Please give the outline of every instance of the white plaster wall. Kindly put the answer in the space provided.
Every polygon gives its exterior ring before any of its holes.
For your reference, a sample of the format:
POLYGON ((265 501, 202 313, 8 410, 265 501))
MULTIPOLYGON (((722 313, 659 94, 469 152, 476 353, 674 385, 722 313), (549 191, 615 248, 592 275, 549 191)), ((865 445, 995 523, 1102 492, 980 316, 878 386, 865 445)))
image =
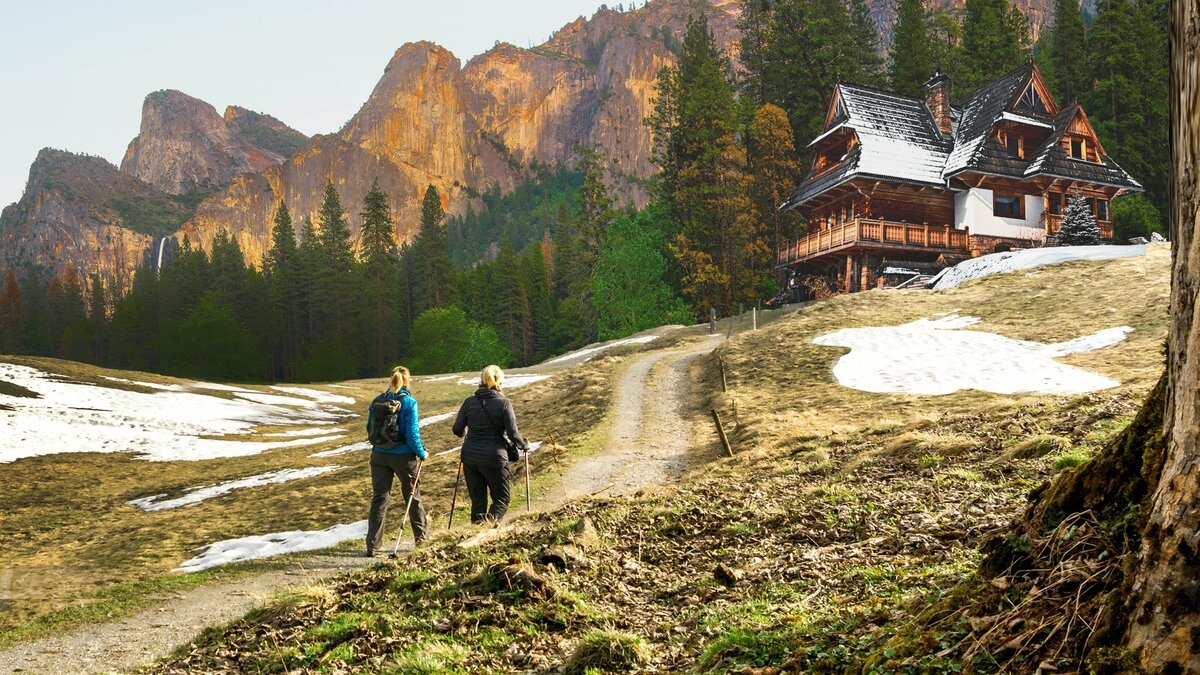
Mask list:
POLYGON ((1044 229, 1041 222, 1044 203, 1039 195, 1025 195, 1024 202, 1026 216, 1025 220, 993 216, 993 191, 989 189, 977 188, 955 194, 955 228, 960 229, 969 228, 970 234, 977 235, 1039 240, 1044 238, 1044 229))

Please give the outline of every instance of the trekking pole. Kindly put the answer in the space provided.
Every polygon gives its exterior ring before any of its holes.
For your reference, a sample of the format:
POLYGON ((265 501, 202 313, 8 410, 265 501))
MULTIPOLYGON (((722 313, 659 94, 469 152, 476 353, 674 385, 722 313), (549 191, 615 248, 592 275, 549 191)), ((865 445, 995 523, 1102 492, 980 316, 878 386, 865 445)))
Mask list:
POLYGON ((531 510, 529 461, 528 457, 529 451, 527 446, 523 452, 525 467, 525 482, 526 490, 527 512, 531 510))
POLYGON ((460 461, 458 466, 458 470, 454 489, 447 528, 449 530, 452 526, 455 505, 459 487, 463 474, 463 463, 460 461))
POLYGON ((405 511, 402 515, 400 523, 400 527, 393 550, 389 557, 393 559, 398 558, 398 549, 401 537, 404 530, 405 519, 408 515, 418 488, 420 475, 423 464, 423 460, 418 460, 418 467, 413 479, 412 487, 405 511))

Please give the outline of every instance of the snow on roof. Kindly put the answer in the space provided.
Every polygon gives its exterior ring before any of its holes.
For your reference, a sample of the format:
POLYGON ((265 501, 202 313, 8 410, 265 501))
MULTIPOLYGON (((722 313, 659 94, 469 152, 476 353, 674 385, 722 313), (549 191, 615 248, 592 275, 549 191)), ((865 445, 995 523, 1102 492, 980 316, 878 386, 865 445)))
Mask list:
POLYGON ((953 315, 934 320, 922 319, 904 325, 845 329, 816 337, 813 342, 819 345, 848 347, 851 351, 837 361, 832 372, 840 385, 869 392, 944 395, 968 388, 1002 394, 1022 393, 1077 394, 1119 386, 1119 382, 1091 372, 1055 361, 1055 357, 1103 348, 1121 342, 1132 328, 1116 327, 1061 343, 1047 344, 1013 339, 993 333, 963 329, 978 323, 978 318, 953 315))
POLYGON ((943 177, 948 178, 955 174, 972 167, 993 126, 1001 117, 1006 106, 1030 74, 1033 67, 1032 62, 1027 64, 984 86, 966 97, 960 105, 960 120, 954 135, 954 147, 944 165, 943 177))
POLYGON ((1116 246, 1112 245, 1070 246, 1037 248, 991 254, 970 259, 944 270, 935 279, 933 290, 953 288, 972 279, 1045 265, 1050 265, 1079 260, 1108 260, 1145 254, 1145 245, 1116 246))
POLYGON ((247 389, 196 383, 187 388, 230 392, 241 399, 230 399, 194 391, 160 390, 148 393, 68 381, 32 367, 0 362, 0 378, 36 393, 36 398, 0 394, 0 423, 5 441, 0 447, 0 464, 31 456, 71 452, 130 452, 150 461, 195 460, 256 454, 274 448, 314 444, 343 436, 337 429, 330 429, 326 435, 264 442, 218 439, 213 437, 247 435, 258 425, 300 426, 331 425, 346 415, 344 410, 319 406, 317 401, 286 397, 286 405, 280 402, 264 403, 245 399, 257 393, 247 389))
POLYGON ((949 145, 937 129, 924 100, 869 88, 840 84, 839 89, 842 101, 848 114, 847 126, 854 129, 862 145, 862 155, 858 167, 859 173, 924 183, 941 184, 941 170, 946 161, 949 145))

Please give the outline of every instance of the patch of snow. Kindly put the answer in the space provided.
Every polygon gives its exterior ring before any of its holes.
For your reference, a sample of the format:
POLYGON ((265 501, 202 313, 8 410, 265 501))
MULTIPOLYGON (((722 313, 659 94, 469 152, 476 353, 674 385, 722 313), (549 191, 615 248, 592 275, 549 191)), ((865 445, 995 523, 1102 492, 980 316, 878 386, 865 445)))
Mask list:
POLYGON ((204 389, 220 391, 235 392, 251 392, 252 390, 234 386, 215 383, 201 382, 197 382, 187 386, 193 389, 204 389))
POLYGON ((629 344, 642 344, 658 339, 658 335, 648 335, 623 339, 597 346, 583 349, 568 353, 542 363, 546 366, 567 363, 584 363, 600 352, 619 346, 629 344))
POLYGON ((953 267, 945 269, 934 278, 933 290, 939 290, 956 287, 967 281, 992 275, 1047 265, 1051 265, 1080 260, 1098 261, 1143 255, 1146 249, 1144 245, 1119 246, 1107 245, 1091 246, 1070 246, 1037 248, 991 254, 967 260, 953 267))
POLYGON ((349 453, 358 450, 370 450, 372 447, 370 443, 365 441, 342 446, 329 450, 316 452, 307 456, 310 458, 326 458, 349 453))
POLYGON ((27 457, 68 452, 135 452, 139 458, 154 461, 197 460, 256 454, 274 448, 313 444, 341 437, 341 433, 286 441, 256 442, 205 438, 248 434, 258 425, 293 426, 336 422, 337 416, 329 411, 314 410, 310 401, 300 410, 185 391, 140 392, 67 381, 38 369, 0 362, 0 378, 40 394, 39 399, 0 395, 0 401, 12 410, 0 410, 0 426, 4 440, 0 447, 0 464, 27 457))
POLYGON ((188 489, 185 495, 172 499, 159 501, 163 494, 131 500, 126 503, 150 512, 171 509, 198 503, 237 490, 272 484, 279 484, 295 480, 313 477, 344 468, 340 466, 324 466, 299 469, 287 469, 248 477, 211 486, 188 489))
POLYGON ((455 378, 455 375, 441 375, 443 376, 423 377, 418 377, 413 379, 423 382, 434 382, 450 380, 455 378))
POLYGON ((342 542, 355 539, 364 539, 367 531, 367 519, 350 524, 341 524, 317 531, 287 531, 221 541, 207 546, 202 554, 185 562, 173 570, 177 572, 195 572, 230 563, 263 558, 286 553, 299 552, 332 547, 342 542))
POLYGON ((272 389, 279 391, 309 398, 322 403, 330 403, 355 404, 355 399, 350 397, 308 388, 279 386, 271 386, 272 389))
MULTIPOLYGON (((505 374, 503 389, 511 389, 530 384, 549 378, 549 375, 529 374, 505 374)), ((479 379, 475 377, 458 380, 458 384, 464 385, 479 386, 479 379)))
POLYGON ((444 421, 456 416, 455 411, 450 413, 445 413, 427 417, 419 420, 418 425, 420 427, 424 427, 428 425, 444 421))
POLYGON ((816 337, 813 342, 819 345, 849 347, 851 351, 839 359, 833 369, 835 380, 844 386, 869 392, 941 395, 964 389, 974 389, 1003 394, 1020 393, 1077 394, 1119 386, 1119 382, 1081 369, 1054 361, 1054 357, 1098 349, 1118 343, 1133 329, 1129 327, 1110 328, 1066 342, 1047 344, 1013 339, 991 333, 963 329, 980 322, 977 318, 951 315, 937 320, 923 319, 899 326, 844 329, 816 337))

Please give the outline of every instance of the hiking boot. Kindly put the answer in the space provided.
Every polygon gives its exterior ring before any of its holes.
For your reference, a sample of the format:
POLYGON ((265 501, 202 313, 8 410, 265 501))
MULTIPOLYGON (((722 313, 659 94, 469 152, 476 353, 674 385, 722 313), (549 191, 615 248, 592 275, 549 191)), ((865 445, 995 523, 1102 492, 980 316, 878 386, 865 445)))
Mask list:
POLYGON ((376 551, 372 548, 367 548, 365 552, 365 557, 369 558, 373 558, 377 555, 376 551))

